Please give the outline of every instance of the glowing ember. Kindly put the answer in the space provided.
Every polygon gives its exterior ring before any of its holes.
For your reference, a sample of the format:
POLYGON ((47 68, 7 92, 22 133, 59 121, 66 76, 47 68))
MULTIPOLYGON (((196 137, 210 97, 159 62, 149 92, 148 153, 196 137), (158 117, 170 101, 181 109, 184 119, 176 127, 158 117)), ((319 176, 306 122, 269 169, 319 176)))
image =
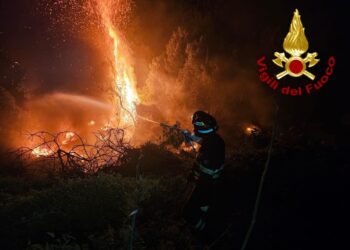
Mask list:
POLYGON ((113 8, 112 1, 108 0, 100 0, 96 2, 99 13, 101 17, 102 24, 105 28, 112 43, 113 53, 114 82, 114 87, 118 95, 116 98, 115 102, 121 106, 119 122, 118 126, 127 127, 133 126, 136 119, 136 106, 140 101, 136 89, 133 73, 133 68, 131 67, 127 57, 122 48, 125 50, 125 43, 122 47, 122 40, 113 24, 113 8))
POLYGON ((38 158, 53 155, 56 151, 58 146, 63 147, 61 148, 66 149, 67 145, 71 144, 75 142, 77 138, 76 134, 73 132, 70 131, 66 132, 62 132, 55 142, 50 142, 44 145, 39 145, 34 148, 31 153, 33 155, 38 158), (62 146, 66 145, 66 147, 62 146))
POLYGON ((44 156, 48 156, 54 153, 53 152, 53 151, 47 148, 43 147, 38 147, 32 150, 34 151, 31 152, 34 156, 38 158, 44 156))
POLYGON ((188 153, 198 152, 200 148, 200 144, 196 143, 197 142, 192 142, 192 145, 187 143, 183 142, 180 147, 180 149, 188 153))
POLYGON ((260 134, 261 130, 260 128, 254 125, 249 125, 245 127, 245 133, 248 135, 255 135, 260 134))
POLYGON ((88 122, 88 126, 94 126, 95 125, 95 121, 93 120, 92 120, 88 122))
POLYGON ((63 144, 61 145, 65 145, 68 144, 68 143, 73 141, 73 138, 75 134, 72 132, 66 132, 65 135, 65 139, 63 139, 61 143, 63 144))

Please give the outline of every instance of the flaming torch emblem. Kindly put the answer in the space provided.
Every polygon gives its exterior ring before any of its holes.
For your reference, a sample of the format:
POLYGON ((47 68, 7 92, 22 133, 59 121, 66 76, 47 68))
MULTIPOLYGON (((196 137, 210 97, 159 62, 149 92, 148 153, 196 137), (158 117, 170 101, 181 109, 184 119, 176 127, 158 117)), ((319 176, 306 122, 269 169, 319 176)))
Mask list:
POLYGON ((277 57, 273 61, 276 65, 280 67, 286 69, 275 76, 280 79, 287 75, 294 77, 298 77, 304 75, 314 81, 315 75, 308 71, 307 70, 308 67, 312 67, 318 63, 320 59, 317 59, 317 52, 307 53, 306 57, 302 59, 301 55, 305 53, 308 49, 308 41, 305 35, 304 28, 302 24, 298 10, 296 9, 290 26, 290 30, 284 40, 283 45, 284 50, 291 55, 288 59, 284 52, 280 53, 275 51, 274 55, 277 57))

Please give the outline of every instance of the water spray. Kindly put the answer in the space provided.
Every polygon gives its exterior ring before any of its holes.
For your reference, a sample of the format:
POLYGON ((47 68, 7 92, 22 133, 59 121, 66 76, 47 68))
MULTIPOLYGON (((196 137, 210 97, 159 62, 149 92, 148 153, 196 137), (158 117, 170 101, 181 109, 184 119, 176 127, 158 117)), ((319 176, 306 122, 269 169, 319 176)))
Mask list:
POLYGON ((185 142, 190 144, 193 151, 196 152, 193 142, 200 143, 201 139, 201 138, 196 136, 192 134, 187 130, 180 129, 178 125, 177 124, 173 125, 172 126, 165 123, 155 121, 145 117, 138 115, 136 116, 142 120, 155 124, 157 124, 163 127, 180 132, 184 137, 184 140, 185 142))
POLYGON ((152 120, 143 116, 137 114, 137 117, 144 121, 145 121, 156 124, 161 125, 162 123, 152 120))
POLYGON ((189 131, 187 130, 183 130, 179 128, 177 124, 173 125, 169 125, 165 123, 161 122, 158 122, 148 118, 141 116, 137 114, 137 117, 144 121, 145 121, 155 124, 159 125, 163 127, 170 128, 168 129, 173 129, 181 132, 185 134, 185 133, 189 133, 189 131))

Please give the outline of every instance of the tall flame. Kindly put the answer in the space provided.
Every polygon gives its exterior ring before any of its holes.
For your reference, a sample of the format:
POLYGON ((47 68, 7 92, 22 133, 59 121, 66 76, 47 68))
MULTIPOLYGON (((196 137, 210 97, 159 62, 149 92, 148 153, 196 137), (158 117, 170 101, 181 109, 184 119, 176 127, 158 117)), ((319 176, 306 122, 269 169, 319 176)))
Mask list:
POLYGON ((101 19, 102 24, 111 40, 113 51, 112 50, 113 59, 112 63, 114 72, 114 81, 113 86, 117 94, 115 101, 120 107, 120 116, 118 125, 122 127, 133 127, 136 116, 136 106, 140 101, 137 93, 133 69, 125 51, 125 43, 122 47, 122 40, 113 23, 113 8, 111 0, 97 0, 96 3, 101 19))
POLYGON ((308 41, 305 35, 303 24, 302 24, 298 9, 296 9, 290 26, 290 30, 284 40, 283 46, 284 50, 293 56, 299 56, 306 52, 308 49, 308 41))

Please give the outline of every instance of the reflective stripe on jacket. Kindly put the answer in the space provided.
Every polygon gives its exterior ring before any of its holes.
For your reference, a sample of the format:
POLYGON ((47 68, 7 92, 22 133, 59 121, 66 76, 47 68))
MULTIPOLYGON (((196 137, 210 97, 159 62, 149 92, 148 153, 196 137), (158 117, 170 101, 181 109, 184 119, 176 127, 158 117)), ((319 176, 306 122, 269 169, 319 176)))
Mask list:
POLYGON ((213 170, 211 169, 206 167, 198 162, 195 163, 198 165, 198 170, 200 170, 200 172, 204 173, 210 176, 214 179, 215 179, 219 178, 224 168, 224 163, 220 168, 213 170))

